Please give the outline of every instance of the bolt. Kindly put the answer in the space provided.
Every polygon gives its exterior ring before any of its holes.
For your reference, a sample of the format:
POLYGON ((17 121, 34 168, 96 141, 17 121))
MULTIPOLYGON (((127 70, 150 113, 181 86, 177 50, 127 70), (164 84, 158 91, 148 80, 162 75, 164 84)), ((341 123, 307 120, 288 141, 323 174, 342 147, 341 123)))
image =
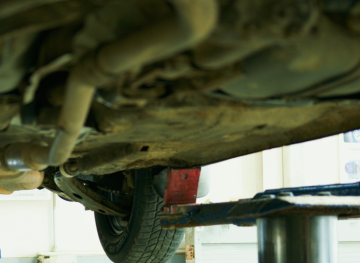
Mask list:
POLYGON ((78 169, 77 164, 74 162, 70 162, 68 165, 68 167, 71 172, 76 172, 78 169))
POLYGON ((293 196, 295 195, 291 192, 280 192, 280 194, 279 192, 277 196, 285 196, 283 197, 288 196, 293 196))
POLYGON ((78 172, 78 167, 76 163, 77 162, 71 161, 64 164, 64 167, 63 167, 66 173, 70 175, 76 175, 78 172))
POLYGON ((183 179, 185 179, 189 177, 187 176, 189 175, 185 174, 183 175, 183 179))

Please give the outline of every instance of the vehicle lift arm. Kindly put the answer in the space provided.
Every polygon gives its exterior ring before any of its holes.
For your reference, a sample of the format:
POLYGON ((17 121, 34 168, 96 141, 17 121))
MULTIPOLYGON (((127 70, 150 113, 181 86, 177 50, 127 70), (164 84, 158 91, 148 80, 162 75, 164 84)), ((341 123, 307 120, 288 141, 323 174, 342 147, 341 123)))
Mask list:
POLYGON ((338 263, 337 246, 337 219, 360 217, 360 183, 288 188, 269 190, 256 194, 252 199, 245 199, 234 202, 207 204, 195 204, 196 200, 193 193, 197 191, 200 172, 200 168, 186 169, 175 169, 169 168, 167 178, 163 210, 164 214, 160 216, 162 227, 168 229, 227 224, 234 224, 240 226, 248 226, 257 225, 259 263, 338 263))

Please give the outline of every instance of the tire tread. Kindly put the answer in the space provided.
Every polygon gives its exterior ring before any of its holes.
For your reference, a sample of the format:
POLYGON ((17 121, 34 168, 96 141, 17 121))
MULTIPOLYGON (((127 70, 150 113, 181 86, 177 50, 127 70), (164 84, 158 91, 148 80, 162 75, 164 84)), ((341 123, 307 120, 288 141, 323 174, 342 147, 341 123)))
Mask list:
POLYGON ((138 212, 141 214, 140 223, 137 235, 130 249, 128 254, 120 259, 116 259, 112 256, 108 255, 110 259, 117 263, 165 263, 175 254, 184 236, 184 229, 166 230, 162 229, 160 223, 158 216, 162 213, 161 209, 163 205, 162 199, 156 194, 155 194, 151 183, 152 177, 150 173, 146 173, 143 175, 143 188, 141 192, 137 197, 140 198, 139 203, 141 206, 141 211, 138 212))

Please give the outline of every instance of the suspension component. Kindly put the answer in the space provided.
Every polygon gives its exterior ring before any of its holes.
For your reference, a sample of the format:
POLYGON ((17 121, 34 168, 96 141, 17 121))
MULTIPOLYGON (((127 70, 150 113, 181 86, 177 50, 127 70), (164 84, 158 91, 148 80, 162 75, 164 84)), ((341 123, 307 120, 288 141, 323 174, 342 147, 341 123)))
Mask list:
POLYGON ((86 183, 77 179, 73 177, 64 177, 61 173, 57 173, 55 177, 55 183, 71 200, 82 203, 86 209, 108 215, 127 216, 128 212, 123 210, 107 198, 97 192, 89 187, 86 183))

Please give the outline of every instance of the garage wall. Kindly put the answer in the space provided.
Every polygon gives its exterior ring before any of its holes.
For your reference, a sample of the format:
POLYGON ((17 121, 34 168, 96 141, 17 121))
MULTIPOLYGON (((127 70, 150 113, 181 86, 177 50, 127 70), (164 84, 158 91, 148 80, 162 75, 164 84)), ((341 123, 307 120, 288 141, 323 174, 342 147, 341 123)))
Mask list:
POLYGON ((16 194, 24 193, 27 195, 35 194, 29 200, 25 200, 30 196, 20 197, 16 195, 12 201, 10 197, 1 197, 0 204, 0 241, 1 257, 6 258, 31 257, 37 257, 38 252, 48 252, 53 251, 75 253, 85 255, 104 255, 104 253, 97 236, 93 215, 91 211, 85 211, 83 206, 79 204, 66 202, 46 191, 47 197, 37 197, 35 191, 22 191, 16 194))
MULTIPOLYGON (((210 194, 204 198, 198 200, 199 203, 209 201, 213 202, 237 200, 241 198, 248 198, 253 196, 258 192, 270 189, 285 187, 294 187, 310 185, 331 184, 340 183, 340 159, 339 150, 340 138, 338 135, 321 139, 289 146, 277 148, 236 158, 215 164, 211 165, 207 168, 211 176, 212 186, 210 194)), ((343 180, 344 183, 349 181, 343 180)))
POLYGON ((55 224, 56 228, 56 252, 65 252, 87 254, 104 254, 104 253, 97 235, 94 214, 92 211, 85 211, 84 206, 78 203, 72 202, 67 202, 56 196, 56 220, 55 224))
POLYGON ((38 251, 49 251, 51 248, 51 241, 52 237, 50 216, 51 208, 48 200, 34 201, 15 201, 0 201, 0 248, 2 253, 2 257, 31 257, 36 255, 38 251))

